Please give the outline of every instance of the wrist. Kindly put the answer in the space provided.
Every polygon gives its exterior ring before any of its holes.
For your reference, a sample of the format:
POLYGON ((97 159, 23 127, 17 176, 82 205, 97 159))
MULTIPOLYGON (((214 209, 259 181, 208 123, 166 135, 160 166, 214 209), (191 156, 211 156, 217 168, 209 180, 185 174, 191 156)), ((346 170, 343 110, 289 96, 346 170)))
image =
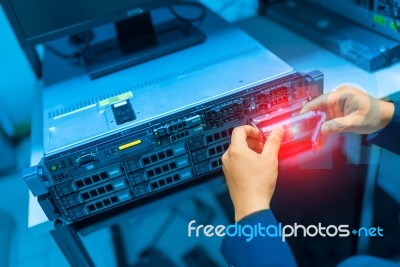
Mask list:
POLYGON ((235 222, 242 225, 246 225, 249 221, 255 221, 251 219, 254 218, 260 215, 261 214, 266 214, 271 213, 273 212, 269 209, 264 209, 252 213, 242 218, 238 221, 235 222))
POLYGON ((257 201, 255 202, 241 203, 240 207, 235 205, 235 222, 239 221, 245 217, 251 214, 262 210, 266 210, 270 209, 270 205, 269 201, 265 200, 261 201, 257 201))
POLYGON ((394 105, 392 102, 380 101, 379 100, 380 105, 381 117, 382 128, 385 128, 391 120, 394 114, 394 105))

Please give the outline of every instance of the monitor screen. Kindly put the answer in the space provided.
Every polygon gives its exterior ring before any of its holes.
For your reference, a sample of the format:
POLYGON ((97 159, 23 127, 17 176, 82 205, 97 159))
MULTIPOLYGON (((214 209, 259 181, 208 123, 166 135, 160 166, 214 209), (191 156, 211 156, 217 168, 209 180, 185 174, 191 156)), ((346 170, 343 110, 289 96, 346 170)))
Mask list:
POLYGON ((22 47, 27 47, 61 37, 84 31, 103 24, 112 22, 145 12, 157 7, 171 4, 179 0, 120 0, 116 1, 106 0, 71 0, 65 1, 43 0, 28 1, 24 0, 4 0, 2 4, 13 28, 22 47))

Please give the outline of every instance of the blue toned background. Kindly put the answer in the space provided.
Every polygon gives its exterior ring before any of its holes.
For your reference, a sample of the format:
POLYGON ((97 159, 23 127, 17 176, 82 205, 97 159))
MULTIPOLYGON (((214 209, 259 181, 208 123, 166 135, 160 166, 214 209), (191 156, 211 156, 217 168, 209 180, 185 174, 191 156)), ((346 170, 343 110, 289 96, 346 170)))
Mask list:
MULTIPOLYGON (((32 93, 42 88, 41 81, 36 80, 1 8, 0 9, 0 116, 0 222, 0 266, 69 266, 61 252, 48 233, 40 234, 27 229, 28 213, 28 189, 21 177, 21 170, 29 166, 30 156, 30 139, 31 109, 36 103, 32 93)), ((218 225, 230 223, 229 209, 231 205, 225 185, 206 192, 200 192, 189 199, 160 208, 151 213, 120 223, 123 248, 113 246, 111 229, 101 230, 83 238, 84 243, 97 266, 115 266, 115 254, 124 250, 129 263, 135 264, 149 247, 158 249, 146 252, 155 255, 161 253, 177 266, 194 266, 184 264, 184 259, 191 261, 197 257, 208 258, 217 266, 226 266, 219 252, 220 238, 188 239, 187 234, 187 223, 194 219, 199 223, 218 225)), ((295 222, 310 224, 321 222, 328 224, 355 223, 354 215, 360 210, 370 216, 372 211, 361 204, 361 194, 358 182, 366 179, 367 173, 366 167, 367 159, 361 155, 369 150, 358 135, 336 136, 326 146, 333 151, 331 158, 321 158, 310 163, 306 157, 301 158, 304 169, 299 170, 290 167, 294 161, 286 162, 289 167, 280 169, 280 177, 273 202, 273 209, 278 221, 289 224, 295 222), (310 171, 311 168, 321 168, 317 171, 310 171)), ((325 75, 325 90, 329 91, 339 83, 348 81, 360 84, 372 95, 382 97, 389 95, 393 84, 400 84, 400 64, 393 66, 390 71, 382 71, 372 75, 296 34, 263 17, 247 18, 255 13, 257 6, 255 0, 226 0, 222 1, 202 0, 229 21, 234 22, 297 70, 306 72, 319 68, 325 75)), ((382 164, 377 170, 379 188, 375 193, 375 203, 371 198, 367 199, 374 208, 374 213, 379 220, 373 223, 385 222, 384 229, 389 233, 384 243, 373 243, 372 248, 377 255, 392 258, 398 245, 400 214, 400 181, 394 173, 398 172, 399 157, 383 151, 380 160, 382 164)), ((331 266, 351 255, 353 240, 311 239, 306 240, 299 238, 288 240, 298 261, 304 266, 311 266, 316 262, 321 266, 331 266)), ((162 264, 152 266, 168 266, 165 260, 162 264)), ((213 266, 211 262, 205 266, 213 266)))
MULTIPOLYGON (((41 90, 41 81, 37 81, 26 58, 17 41, 2 8, 0 8, 0 57, 1 61, 0 66, 0 266, 69 266, 56 244, 48 233, 41 234, 28 229, 28 189, 21 177, 22 169, 29 166, 30 158, 30 131, 32 111, 32 105, 36 105, 32 95, 35 90, 41 90)), ((221 210, 220 204, 215 200, 214 192, 203 193, 194 199, 189 199, 184 202, 127 222, 124 232, 124 242, 127 249, 127 256, 130 263, 135 263, 143 249, 156 246, 167 253, 174 263, 183 266, 182 256, 198 245, 203 243, 210 258, 218 265, 223 264, 223 260, 219 253, 219 239, 203 240, 192 239, 187 242, 187 221, 193 219, 202 220, 201 216, 210 216, 221 223, 229 223, 223 214, 217 214, 214 210, 221 210), (171 247, 171 240, 177 243, 185 243, 184 247, 171 247)), ((110 228, 95 233, 83 239, 97 266, 115 266, 114 248, 112 244, 110 228)), ((208 0, 205 3, 224 16, 227 20, 232 21, 254 14, 257 6, 255 1, 223 1, 219 2, 208 0)), ((41 53, 41 47, 37 48, 41 53)), ((203 220, 211 219, 208 217, 203 220)))

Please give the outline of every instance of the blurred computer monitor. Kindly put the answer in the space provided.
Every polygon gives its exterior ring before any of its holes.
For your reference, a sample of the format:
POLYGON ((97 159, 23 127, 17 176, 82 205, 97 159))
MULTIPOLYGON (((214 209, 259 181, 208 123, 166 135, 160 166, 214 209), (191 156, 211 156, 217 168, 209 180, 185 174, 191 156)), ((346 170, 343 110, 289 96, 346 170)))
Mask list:
POLYGON ((203 41, 206 37, 186 21, 178 20, 160 25, 153 25, 150 11, 160 7, 165 7, 182 3, 182 0, 71 0, 56 1, 52 0, 37 0, 33 1, 17 0, 3 0, 2 5, 21 47, 25 49, 63 37, 70 36, 70 42, 82 48, 77 52, 71 55, 65 55, 65 51, 53 49, 55 53, 62 57, 83 56, 89 73, 93 79, 110 73, 193 45, 203 41), (93 38, 92 29, 108 23, 115 23, 114 40, 103 44, 94 46, 90 43, 93 38))

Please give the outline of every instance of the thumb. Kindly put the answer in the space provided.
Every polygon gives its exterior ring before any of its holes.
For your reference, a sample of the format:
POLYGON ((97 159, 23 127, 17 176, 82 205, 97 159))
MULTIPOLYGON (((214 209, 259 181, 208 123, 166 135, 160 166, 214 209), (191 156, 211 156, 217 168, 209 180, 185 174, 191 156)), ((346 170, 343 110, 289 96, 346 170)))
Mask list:
POLYGON ((321 127, 321 134, 324 135, 340 133, 350 131, 354 124, 354 119, 350 114, 349 116, 337 118, 328 121, 324 123, 321 127))
POLYGON ((278 157, 278 155, 281 143, 284 134, 284 130, 281 126, 281 128, 277 128, 271 131, 271 132, 267 139, 263 148, 262 155, 265 156, 269 156, 278 157))

